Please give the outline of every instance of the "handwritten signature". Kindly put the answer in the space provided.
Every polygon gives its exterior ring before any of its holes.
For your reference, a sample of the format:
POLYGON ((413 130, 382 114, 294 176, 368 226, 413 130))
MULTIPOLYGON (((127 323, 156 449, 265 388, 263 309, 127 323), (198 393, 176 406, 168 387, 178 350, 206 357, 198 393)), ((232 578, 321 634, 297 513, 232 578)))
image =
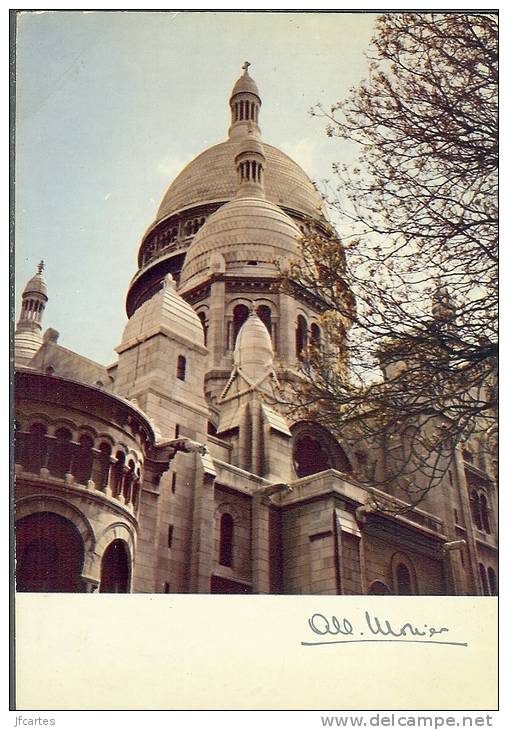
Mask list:
POLYGON ((467 647, 467 642, 458 642, 432 638, 449 632, 449 627, 436 627, 425 624, 421 627, 410 621, 406 621, 401 625, 394 626, 389 620, 373 615, 365 610, 363 619, 356 630, 349 618, 338 618, 334 615, 328 617, 320 613, 314 613, 308 620, 308 624, 313 633, 325 639, 300 642, 304 646, 346 643, 403 642, 433 644, 440 644, 467 647), (329 638, 339 636, 344 638, 329 638))

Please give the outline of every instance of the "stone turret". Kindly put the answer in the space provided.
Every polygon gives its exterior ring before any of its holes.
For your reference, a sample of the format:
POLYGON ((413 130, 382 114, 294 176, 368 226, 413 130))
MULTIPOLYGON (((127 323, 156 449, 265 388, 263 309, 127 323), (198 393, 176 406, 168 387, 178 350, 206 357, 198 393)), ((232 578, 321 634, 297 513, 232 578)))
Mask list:
POLYGON ((176 291, 176 286, 171 274, 167 274, 160 290, 134 313, 126 325, 120 345, 116 348, 119 355, 115 386, 115 390, 119 395, 131 399, 135 398, 140 407, 154 420, 161 434, 168 438, 174 435, 176 424, 187 422, 194 426, 187 429, 186 437, 202 439, 206 432, 207 412, 204 397, 204 376, 207 350, 204 345, 204 335, 202 323, 193 309, 176 291))
POLYGON ((437 282, 437 286, 432 299, 432 313, 435 320, 442 323, 451 324, 455 320, 456 310, 456 306, 447 288, 440 279, 437 282))
POLYGON ((260 129, 258 125, 260 108, 262 104, 259 92, 255 82, 248 73, 248 69, 251 64, 247 60, 242 67, 244 71, 243 75, 238 79, 233 88, 229 103, 231 110, 231 125, 229 131, 229 135, 230 139, 236 139, 244 135, 246 131, 250 126, 254 129, 256 134, 260 136, 260 129))
POLYGON ((220 417, 218 434, 233 444, 233 462, 241 468, 271 480, 289 479, 291 458, 291 435, 285 418, 272 407, 278 388, 278 383, 274 367, 274 356, 271 338, 265 325, 252 308, 249 316, 239 331, 234 352, 234 363, 230 378, 219 400, 220 417))
POLYGON ((15 353, 15 365, 27 365, 43 343, 42 332, 42 318, 48 298, 47 284, 43 276, 44 262, 40 261, 37 272, 27 283, 22 294, 22 306, 14 337, 15 353))

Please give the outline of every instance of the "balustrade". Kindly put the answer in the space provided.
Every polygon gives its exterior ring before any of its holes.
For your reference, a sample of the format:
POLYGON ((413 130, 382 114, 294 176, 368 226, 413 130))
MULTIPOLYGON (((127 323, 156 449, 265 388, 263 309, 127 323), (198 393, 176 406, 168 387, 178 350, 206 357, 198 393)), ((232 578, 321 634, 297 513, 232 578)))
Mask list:
POLYGON ((21 465, 23 471, 40 476, 41 469, 47 469, 50 477, 64 480, 69 473, 79 485, 88 486, 91 480, 97 490, 107 494, 108 488, 111 495, 117 499, 121 497, 125 505, 131 505, 134 511, 138 510, 141 476, 132 459, 125 465, 125 453, 119 450, 113 459, 111 447, 108 443, 101 443, 98 449, 94 447, 92 438, 83 434, 77 442, 72 441, 72 433, 64 428, 57 430, 54 436, 49 435, 44 424, 33 424, 28 432, 17 431, 15 442, 15 463, 21 465))

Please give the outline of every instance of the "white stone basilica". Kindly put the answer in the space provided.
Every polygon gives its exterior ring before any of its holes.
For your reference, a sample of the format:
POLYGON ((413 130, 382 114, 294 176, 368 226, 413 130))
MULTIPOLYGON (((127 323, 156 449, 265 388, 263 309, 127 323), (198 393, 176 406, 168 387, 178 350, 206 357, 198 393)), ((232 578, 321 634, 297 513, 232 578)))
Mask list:
POLYGON ((21 312, 15 335, 16 395, 15 467, 17 591, 342 594, 495 594, 497 590, 496 486, 474 443, 465 453, 456 452, 445 487, 402 517, 366 509, 368 494, 360 475, 371 455, 339 441, 316 422, 292 422, 277 404, 278 385, 298 369, 299 356, 309 340, 321 343, 320 317, 327 303, 296 286, 280 288, 280 269, 299 256, 299 236, 310 229, 325 235, 328 229, 321 197, 300 167, 280 150, 263 142, 259 125, 261 96, 246 63, 230 97, 231 121, 227 140, 201 153, 174 179, 140 245, 137 272, 130 283, 126 301, 128 318, 113 365, 105 367, 61 346, 55 329, 41 330, 48 295, 42 264, 23 292, 21 312))

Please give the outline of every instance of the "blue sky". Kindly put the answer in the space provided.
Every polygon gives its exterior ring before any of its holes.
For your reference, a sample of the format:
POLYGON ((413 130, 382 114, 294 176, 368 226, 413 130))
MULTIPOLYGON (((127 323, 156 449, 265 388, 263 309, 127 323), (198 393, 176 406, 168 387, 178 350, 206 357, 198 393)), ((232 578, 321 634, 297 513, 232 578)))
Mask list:
POLYGON ((41 258, 45 260, 49 297, 43 325, 60 331, 60 344, 107 365, 115 359, 114 347, 119 343, 126 320, 124 304, 128 284, 136 269, 136 256, 142 235, 151 223, 165 191, 179 170, 203 149, 226 138, 229 121, 228 97, 244 61, 248 59, 263 100, 260 122, 264 140, 279 147, 301 164, 313 180, 333 179, 331 162, 352 159, 355 150, 325 136, 324 122, 308 115, 309 108, 318 101, 329 106, 369 73, 364 55, 374 29, 375 15, 366 13, 308 13, 76 12, 57 11, 51 12, 25 12, 18 15, 16 105, 16 317, 22 288, 41 258))

